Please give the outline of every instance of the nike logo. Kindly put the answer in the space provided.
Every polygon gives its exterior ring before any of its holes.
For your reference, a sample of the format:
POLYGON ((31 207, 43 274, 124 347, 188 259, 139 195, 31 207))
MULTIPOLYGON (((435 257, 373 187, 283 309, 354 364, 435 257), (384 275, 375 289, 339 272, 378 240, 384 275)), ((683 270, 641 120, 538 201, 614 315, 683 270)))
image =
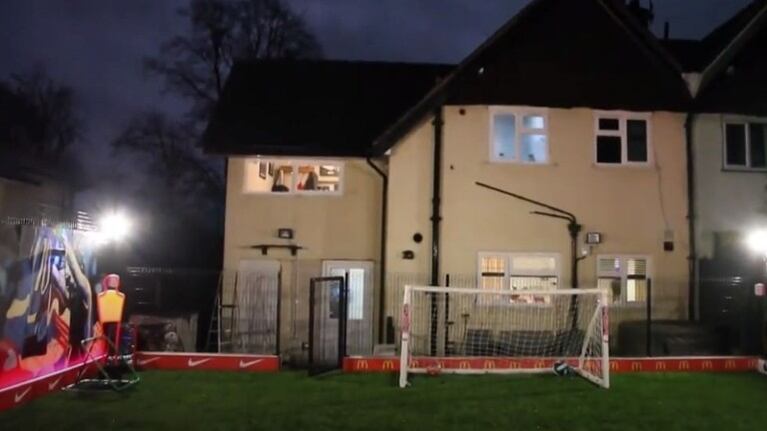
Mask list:
POLYGON ((14 403, 18 403, 23 400, 30 391, 31 391, 32 387, 30 385, 26 390, 20 393, 16 393, 14 396, 14 403))
POLYGON ((259 359, 254 361, 246 362, 240 359, 239 366, 241 368, 247 368, 256 364, 262 362, 263 359, 259 359))
POLYGON ((194 360, 190 358, 188 361, 188 367, 192 368, 212 360, 212 358, 207 358, 198 360, 194 360))
POLYGON ((153 357, 155 358, 151 358, 143 360, 138 360, 137 363, 139 366, 143 366, 150 363, 154 362, 160 359, 159 357, 153 357))
POLYGON ((48 390, 51 391, 59 384, 63 377, 64 376, 60 376, 57 380, 48 384, 48 390))

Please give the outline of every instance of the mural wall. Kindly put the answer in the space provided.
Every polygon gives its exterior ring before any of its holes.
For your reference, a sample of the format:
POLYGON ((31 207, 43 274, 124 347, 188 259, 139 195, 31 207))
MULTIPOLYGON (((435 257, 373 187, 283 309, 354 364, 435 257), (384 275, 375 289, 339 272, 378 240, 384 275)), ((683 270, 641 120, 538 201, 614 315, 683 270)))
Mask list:
POLYGON ((85 353, 81 341, 95 335, 99 328, 95 323, 94 296, 100 288, 92 233, 60 227, 0 224, 0 389, 82 363, 85 353))

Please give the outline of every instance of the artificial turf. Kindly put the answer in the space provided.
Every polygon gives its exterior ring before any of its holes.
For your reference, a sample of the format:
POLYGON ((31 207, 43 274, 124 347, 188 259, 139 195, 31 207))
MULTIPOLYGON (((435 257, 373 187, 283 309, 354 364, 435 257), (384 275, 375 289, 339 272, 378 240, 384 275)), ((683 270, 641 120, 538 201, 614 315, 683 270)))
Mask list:
POLYGON ((646 374, 614 375, 611 390, 600 389, 580 379, 549 376, 513 377, 487 376, 448 376, 415 378, 411 387, 405 390, 397 389, 393 375, 338 375, 312 379, 299 372, 284 372, 277 374, 249 374, 202 372, 144 372, 141 383, 129 392, 88 395, 60 393, 42 398, 20 408, 0 414, 0 430, 272 430, 441 430, 621 430, 758 430, 767 428, 767 377, 756 374, 646 374))

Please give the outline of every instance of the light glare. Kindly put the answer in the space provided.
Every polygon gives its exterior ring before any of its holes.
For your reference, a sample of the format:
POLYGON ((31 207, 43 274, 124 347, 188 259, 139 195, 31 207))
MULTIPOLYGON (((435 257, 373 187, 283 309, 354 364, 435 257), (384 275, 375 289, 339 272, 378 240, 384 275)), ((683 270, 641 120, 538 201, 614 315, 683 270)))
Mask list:
POLYGON ((760 230, 752 232, 748 237, 746 241, 749 248, 753 251, 767 256, 767 230, 760 230))
POLYGON ((131 226, 132 225, 130 220, 124 213, 115 212, 103 216, 100 223, 100 232, 103 240, 108 241, 119 242, 125 239, 130 232, 131 226))

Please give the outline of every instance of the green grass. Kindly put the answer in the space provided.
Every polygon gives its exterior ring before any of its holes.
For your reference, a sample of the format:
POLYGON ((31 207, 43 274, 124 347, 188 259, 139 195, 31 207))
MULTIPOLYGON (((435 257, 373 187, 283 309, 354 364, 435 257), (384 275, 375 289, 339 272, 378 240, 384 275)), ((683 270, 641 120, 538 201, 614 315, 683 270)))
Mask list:
POLYGON ((42 398, 23 407, 0 414, 0 429, 5 430, 191 430, 400 430, 583 430, 757 430, 767 428, 767 378, 756 374, 648 374, 614 375, 611 390, 599 389, 578 378, 535 377, 463 376, 420 377, 406 390, 396 389, 394 377, 387 375, 339 375, 321 378, 308 378, 303 373, 252 374, 191 372, 145 372, 138 386, 124 394, 79 395, 62 393, 42 398))

